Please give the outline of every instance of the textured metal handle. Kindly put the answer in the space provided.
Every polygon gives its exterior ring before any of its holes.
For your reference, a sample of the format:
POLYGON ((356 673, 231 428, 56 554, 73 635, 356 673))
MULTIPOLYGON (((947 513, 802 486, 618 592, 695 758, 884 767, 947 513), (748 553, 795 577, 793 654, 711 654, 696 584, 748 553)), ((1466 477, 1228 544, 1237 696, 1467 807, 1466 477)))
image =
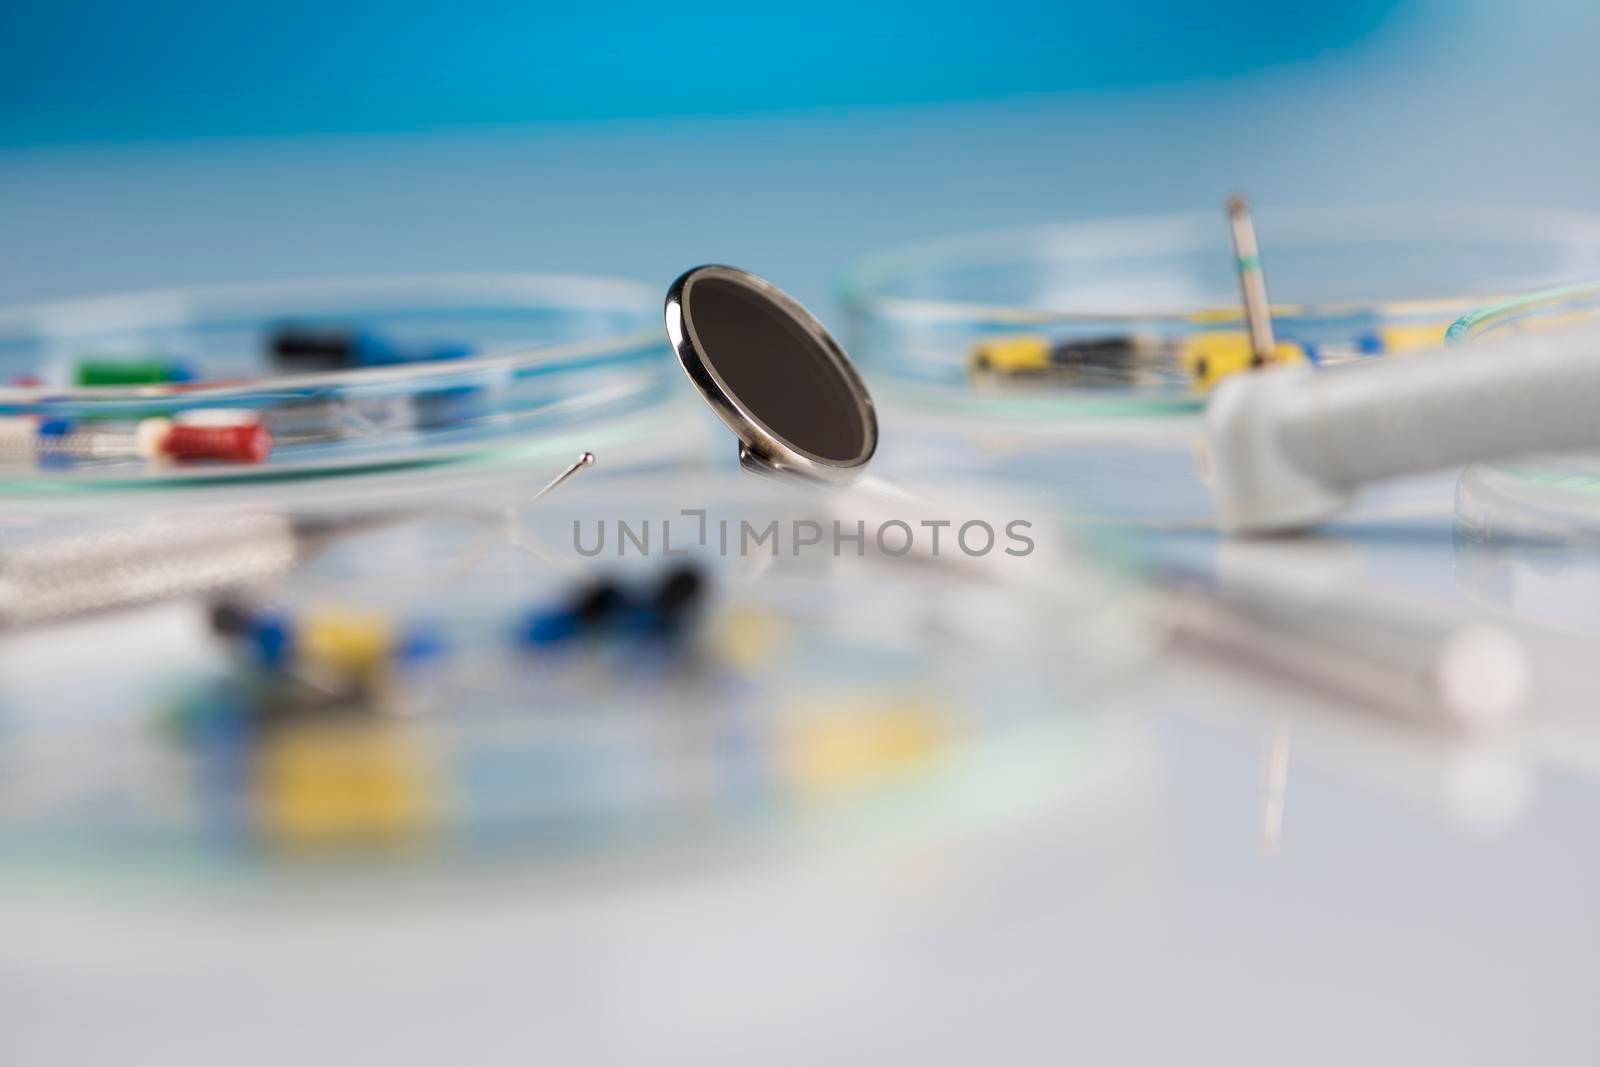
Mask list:
POLYGON ((292 566, 299 556, 299 539, 293 523, 282 515, 258 513, 152 521, 97 533, 21 545, 0 554, 0 627, 23 626, 251 583, 280 573, 292 566))

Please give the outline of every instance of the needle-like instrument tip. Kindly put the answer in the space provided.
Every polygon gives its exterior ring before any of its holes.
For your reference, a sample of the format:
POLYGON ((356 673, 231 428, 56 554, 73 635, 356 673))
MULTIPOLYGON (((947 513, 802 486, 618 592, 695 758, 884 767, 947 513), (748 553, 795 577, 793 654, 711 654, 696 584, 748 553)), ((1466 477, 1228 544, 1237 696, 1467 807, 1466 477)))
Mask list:
POLYGON ((537 500, 545 496, 581 470, 594 465, 596 458, 592 452, 585 451, 579 455, 577 459, 534 495, 533 500, 537 500))

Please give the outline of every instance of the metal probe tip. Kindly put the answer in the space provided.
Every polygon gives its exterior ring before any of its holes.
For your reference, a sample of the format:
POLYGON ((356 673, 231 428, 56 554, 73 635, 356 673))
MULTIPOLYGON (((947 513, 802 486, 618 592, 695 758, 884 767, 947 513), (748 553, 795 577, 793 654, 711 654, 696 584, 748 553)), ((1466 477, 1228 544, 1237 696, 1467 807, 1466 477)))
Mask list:
POLYGON ((592 452, 586 451, 579 455, 577 459, 540 490, 532 499, 536 500, 541 499, 583 469, 594 465, 596 458, 592 452))

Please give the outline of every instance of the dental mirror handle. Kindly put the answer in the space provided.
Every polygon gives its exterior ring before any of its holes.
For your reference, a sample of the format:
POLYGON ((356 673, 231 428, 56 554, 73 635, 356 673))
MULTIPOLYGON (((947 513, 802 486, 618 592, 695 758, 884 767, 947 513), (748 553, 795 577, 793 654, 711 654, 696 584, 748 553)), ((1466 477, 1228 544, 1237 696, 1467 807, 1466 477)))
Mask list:
POLYGON ((1313 525, 1342 509, 1362 484, 1374 480, 1535 453, 1600 449, 1600 339, 1592 330, 1530 333, 1427 354, 1321 371, 1293 368, 1233 376, 1219 386, 1205 413, 1219 526, 1233 533, 1281 531, 1313 525))

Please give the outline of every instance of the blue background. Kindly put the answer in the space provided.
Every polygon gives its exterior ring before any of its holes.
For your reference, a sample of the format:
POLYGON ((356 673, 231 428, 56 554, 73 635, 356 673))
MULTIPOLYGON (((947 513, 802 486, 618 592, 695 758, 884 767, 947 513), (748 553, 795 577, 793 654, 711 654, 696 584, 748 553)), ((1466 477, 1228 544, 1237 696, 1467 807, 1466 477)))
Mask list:
POLYGON ((6 53, 0 67, 1 137, 10 142, 133 137, 429 129, 441 125, 704 114, 990 98, 1019 93, 1150 85, 1231 76, 1305 61, 1367 40, 1399 6, 1398 0, 1358 0, 1310 5, 1229 0, 993 5, 945 0, 877 5, 830 0, 794 5, 711 2, 687 4, 344 3, 297 0, 248 5, 199 0, 121 5, 69 1, 12 5, 0 30, 6 53))
POLYGON ((1227 192, 1242 188, 1263 204, 1330 202, 1501 202, 1600 209, 1600 6, 1589 0, 1360 0, 1312 5, 1178 2, 1030 5, 812 3, 802 7, 359 3, 101 5, 69 1, 6 5, 0 20, 0 302, 175 284, 361 272, 456 270, 575 270, 666 283, 688 264, 715 259, 743 264, 820 303, 841 265, 874 247, 974 228, 1115 213, 1214 209, 1227 192))

